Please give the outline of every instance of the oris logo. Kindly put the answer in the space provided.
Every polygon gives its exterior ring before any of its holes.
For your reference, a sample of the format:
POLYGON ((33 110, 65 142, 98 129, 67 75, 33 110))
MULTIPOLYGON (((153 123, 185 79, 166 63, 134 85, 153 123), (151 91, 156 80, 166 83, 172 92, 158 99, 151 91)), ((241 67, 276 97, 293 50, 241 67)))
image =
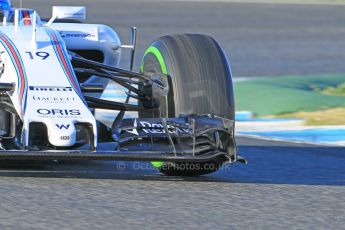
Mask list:
POLYGON ((74 116, 81 115, 81 112, 78 110, 73 109, 69 110, 53 109, 38 109, 37 112, 38 114, 43 115, 63 116, 70 116, 68 115, 74 116))

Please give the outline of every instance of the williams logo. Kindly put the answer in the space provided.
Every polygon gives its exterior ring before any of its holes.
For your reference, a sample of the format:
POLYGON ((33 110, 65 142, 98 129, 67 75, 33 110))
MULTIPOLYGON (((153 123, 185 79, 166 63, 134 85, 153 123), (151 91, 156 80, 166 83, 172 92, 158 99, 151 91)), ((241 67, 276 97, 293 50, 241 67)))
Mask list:
POLYGON ((64 129, 68 130, 70 126, 69 124, 67 125, 62 125, 56 124, 56 128, 57 126, 60 130, 64 129))
POLYGON ((43 86, 29 86, 30 91, 43 91, 52 92, 50 91, 57 92, 68 92, 73 91, 73 88, 71 87, 59 87, 43 86))

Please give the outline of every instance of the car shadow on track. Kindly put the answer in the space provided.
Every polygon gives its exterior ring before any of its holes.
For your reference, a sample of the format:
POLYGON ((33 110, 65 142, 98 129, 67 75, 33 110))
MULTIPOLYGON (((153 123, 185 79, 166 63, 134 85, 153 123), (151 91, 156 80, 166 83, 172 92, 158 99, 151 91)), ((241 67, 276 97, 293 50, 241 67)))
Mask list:
POLYGON ((168 177, 163 175, 148 162, 134 162, 112 161, 82 161, 77 161, 0 161, 0 177, 14 177, 47 178, 62 178, 85 179, 104 179, 127 180, 141 180, 164 181, 175 181, 208 182, 224 182, 223 179, 219 179, 216 177, 207 176, 193 177, 168 177))
POLYGON ((7 177, 31 177, 54 178, 71 178, 135 180, 176 181, 238 183, 277 184, 314 185, 345 185, 345 148, 337 147, 303 146, 277 146, 259 145, 255 146, 247 145, 240 145, 239 150, 240 155, 248 159, 249 164, 245 165, 241 164, 224 165, 218 172, 209 175, 197 177, 166 177, 159 173, 150 163, 144 162, 124 162, 118 161, 114 162, 96 161, 93 162, 87 161, 0 161, 0 176, 7 177))

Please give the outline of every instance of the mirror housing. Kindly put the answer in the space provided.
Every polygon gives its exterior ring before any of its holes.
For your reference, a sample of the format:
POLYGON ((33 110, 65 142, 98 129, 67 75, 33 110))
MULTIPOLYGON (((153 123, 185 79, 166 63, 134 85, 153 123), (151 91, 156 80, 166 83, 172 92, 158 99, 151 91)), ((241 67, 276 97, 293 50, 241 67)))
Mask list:
POLYGON ((53 12, 52 18, 59 19, 70 19, 82 21, 86 20, 86 7, 80 6, 53 6, 52 10, 53 12))

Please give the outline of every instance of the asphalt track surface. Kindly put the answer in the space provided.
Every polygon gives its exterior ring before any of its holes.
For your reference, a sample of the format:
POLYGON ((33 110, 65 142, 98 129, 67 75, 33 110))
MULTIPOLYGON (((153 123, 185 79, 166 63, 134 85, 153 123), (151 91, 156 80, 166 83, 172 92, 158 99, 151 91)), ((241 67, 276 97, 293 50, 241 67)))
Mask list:
POLYGON ((345 73, 345 66, 343 62, 345 58, 345 6, 265 4, 200 2, 179 2, 139 0, 134 1, 116 0, 90 0, 78 1, 56 0, 52 1, 46 0, 24 0, 23 6, 28 7, 34 6, 45 17, 51 17, 51 5, 84 5, 88 7, 88 22, 104 23, 116 28, 124 42, 128 42, 130 26, 135 26, 139 29, 137 60, 137 66, 147 46, 156 38, 167 34, 184 33, 199 33, 208 34, 216 38, 223 47, 230 58, 234 77, 261 76, 274 76, 296 74, 345 73))
MULTIPOLYGON (((181 229, 188 228, 211 229, 343 229, 345 222, 345 167, 345 148, 257 140, 243 137, 238 137, 239 153, 250 161, 248 165, 237 164, 224 167, 214 174, 196 178, 167 178, 145 163, 103 162, 0 162, 0 229, 145 229, 164 228, 181 229)), ((121 37, 125 37, 126 28, 133 24, 141 28, 139 47, 144 46, 157 35, 191 31, 211 34, 224 44, 227 52, 231 53, 234 72, 241 76, 271 75, 296 73, 343 72, 345 32, 341 25, 345 20, 343 7, 257 4, 209 3, 162 3, 115 1, 73 1, 74 5, 89 5, 89 16, 97 22, 108 23, 118 28, 121 37)), ((23 5, 29 7, 33 6, 46 14, 53 1, 35 1, 23 5)), ((58 0, 58 5, 68 5, 68 1, 58 0)), ((144 48, 140 48, 138 54, 142 53, 144 48)))

